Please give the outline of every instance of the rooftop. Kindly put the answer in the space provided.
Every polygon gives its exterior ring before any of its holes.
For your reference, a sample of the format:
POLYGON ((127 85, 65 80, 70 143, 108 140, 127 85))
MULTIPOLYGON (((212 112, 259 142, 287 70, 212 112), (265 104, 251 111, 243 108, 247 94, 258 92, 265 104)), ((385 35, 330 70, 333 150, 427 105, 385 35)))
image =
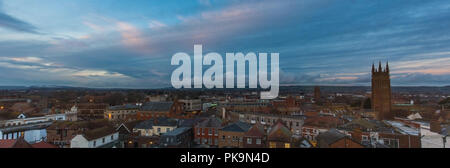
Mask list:
POLYGON ((190 127, 179 127, 181 128, 177 128, 171 131, 164 134, 162 135, 165 136, 175 136, 183 133, 191 129, 190 127))
POLYGON ((31 145, 33 148, 57 148, 59 147, 52 144, 42 141, 31 145))
POLYGON ((139 106, 132 104, 124 104, 126 105, 122 105, 112 106, 107 109, 111 110, 123 110, 138 109, 139 107, 139 106))
POLYGON ((330 129, 330 130, 319 134, 317 137, 318 140, 329 145, 341 139, 346 137, 346 135, 342 133, 335 129, 330 129))
POLYGON ((146 102, 141 106, 140 110, 145 111, 169 111, 173 104, 173 102, 146 102))
POLYGON ((242 122, 238 121, 240 122, 236 122, 228 125, 223 128, 222 127, 222 131, 237 132, 247 132, 251 127, 252 126, 246 123, 242 122))
POLYGON ((219 119, 214 117, 210 118, 208 118, 204 120, 199 122, 197 125, 197 127, 221 127, 222 123, 223 122, 219 119))
POLYGON ((112 134, 116 132, 117 131, 113 128, 108 126, 104 126, 104 127, 99 128, 86 131, 83 135, 88 140, 92 140, 96 139, 112 134))

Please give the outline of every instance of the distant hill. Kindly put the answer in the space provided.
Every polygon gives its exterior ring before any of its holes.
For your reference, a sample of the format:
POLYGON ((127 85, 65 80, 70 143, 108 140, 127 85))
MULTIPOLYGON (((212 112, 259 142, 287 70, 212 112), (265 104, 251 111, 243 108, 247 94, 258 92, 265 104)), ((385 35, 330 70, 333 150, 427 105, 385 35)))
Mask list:
MULTIPOLYGON (((29 89, 38 90, 104 90, 102 91, 109 90, 150 90, 173 91, 177 90, 186 91, 202 91, 229 92, 240 92, 243 90, 260 90, 258 89, 211 89, 213 90, 205 89, 175 89, 171 87, 162 88, 158 89, 138 89, 116 88, 98 88, 78 87, 66 86, 48 85, 43 86, 0 86, 0 90, 31 90, 29 89)), ((450 86, 439 87, 435 86, 392 86, 392 91, 399 93, 411 93, 415 94, 419 93, 438 94, 450 94, 450 86)), ((371 91, 371 86, 320 86, 319 84, 321 92, 330 93, 363 93, 371 91)), ((303 93, 312 92, 315 86, 311 85, 312 86, 280 86, 280 93, 303 93)))
POLYGON ((28 89, 28 87, 22 86, 0 86, 0 90, 19 90, 28 89))

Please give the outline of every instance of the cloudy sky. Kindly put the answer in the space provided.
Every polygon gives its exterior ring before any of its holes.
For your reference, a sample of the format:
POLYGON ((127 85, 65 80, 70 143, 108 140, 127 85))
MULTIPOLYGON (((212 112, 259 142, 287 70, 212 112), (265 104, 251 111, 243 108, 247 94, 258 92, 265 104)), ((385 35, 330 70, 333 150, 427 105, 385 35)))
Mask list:
POLYGON ((389 61, 393 85, 426 85, 435 86, 450 85, 450 2, 439 0, 376 0, 251 0, 247 1, 229 0, 185 0, 181 1, 139 0, 128 1, 118 0, 74 0, 70 1, 52 0, 0 0, 0 85, 61 85, 91 87, 147 88, 170 87, 171 72, 177 67, 169 65, 172 55, 178 52, 193 53, 193 44, 203 44, 204 52, 218 52, 224 56, 226 52, 280 52, 280 80, 282 84, 321 85, 369 85, 371 65, 380 61, 389 61))

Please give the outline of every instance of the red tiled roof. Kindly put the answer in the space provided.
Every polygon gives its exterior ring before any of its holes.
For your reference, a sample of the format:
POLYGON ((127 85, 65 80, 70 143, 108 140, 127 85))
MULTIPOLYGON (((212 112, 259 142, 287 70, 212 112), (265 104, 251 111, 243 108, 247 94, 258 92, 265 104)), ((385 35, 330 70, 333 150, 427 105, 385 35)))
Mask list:
POLYGON ((289 140, 292 134, 290 130, 285 126, 281 120, 278 120, 275 125, 273 125, 269 133, 268 138, 269 140, 280 141, 284 141, 289 140))
POLYGON ((52 144, 42 141, 31 145, 33 149, 34 148, 58 148, 58 147, 52 144))
POLYGON ((335 128, 340 122, 338 118, 331 116, 317 116, 315 117, 311 117, 307 118, 304 122, 304 126, 310 126, 322 128, 335 128))
POLYGON ((22 136, 21 138, 12 140, 11 139, 9 140, 0 140, 0 148, 31 148, 31 145, 24 140, 22 136))
POLYGON ((0 148, 12 148, 14 145, 16 141, 15 139, 9 139, 7 140, 0 140, 0 148))
POLYGON ((264 135, 264 128, 262 128, 258 123, 256 124, 251 128, 250 129, 245 135, 247 136, 256 137, 263 137, 264 135))

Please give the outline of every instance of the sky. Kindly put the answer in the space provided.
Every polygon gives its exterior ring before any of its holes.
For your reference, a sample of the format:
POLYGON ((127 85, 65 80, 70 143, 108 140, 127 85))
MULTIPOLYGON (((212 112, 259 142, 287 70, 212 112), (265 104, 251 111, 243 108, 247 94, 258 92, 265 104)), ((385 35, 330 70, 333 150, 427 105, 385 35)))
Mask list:
POLYGON ((222 0, 191 0, 175 1, 141 0, 126 1, 120 0, 38 0, 0 0, 0 85, 57 85, 89 87, 140 88, 171 87, 170 80, 172 71, 178 66, 170 66, 171 57, 178 52, 186 52, 192 56, 194 44, 203 44, 203 53, 216 52, 224 57, 226 52, 280 53, 280 85, 370 85, 371 64, 389 61, 392 85, 413 86, 450 86, 450 2, 439 0, 375 0, 222 0))

